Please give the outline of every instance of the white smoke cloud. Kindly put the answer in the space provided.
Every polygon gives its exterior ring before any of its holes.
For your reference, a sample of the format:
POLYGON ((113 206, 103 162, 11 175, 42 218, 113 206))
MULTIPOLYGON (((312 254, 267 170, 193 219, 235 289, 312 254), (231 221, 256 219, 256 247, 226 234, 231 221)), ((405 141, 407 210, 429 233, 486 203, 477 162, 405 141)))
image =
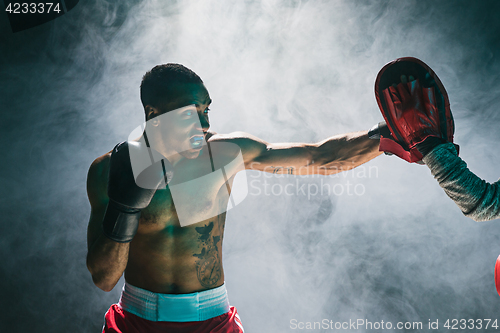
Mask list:
MULTIPOLYGON (((482 19, 496 17, 500 7, 494 2, 471 3, 464 1, 308 1, 276 0, 246 1, 212 0, 171 1, 148 0, 120 4, 99 0, 81 4, 46 29, 47 50, 32 42, 41 55, 4 70, 14 86, 3 81, 5 101, 9 92, 22 101, 10 105, 13 110, 30 109, 36 120, 29 125, 18 121, 11 115, 3 117, 26 134, 16 147, 32 146, 30 165, 40 164, 45 181, 37 178, 32 166, 28 178, 14 172, 15 177, 2 176, 1 183, 16 200, 27 196, 16 188, 47 185, 44 197, 29 196, 44 214, 35 218, 35 210, 23 213, 21 220, 32 227, 15 226, 15 230, 30 230, 31 249, 18 252, 17 261, 36 263, 36 254, 46 250, 52 259, 65 252, 78 275, 69 274, 63 284, 49 274, 43 278, 56 292, 74 289, 73 280, 83 281, 78 292, 89 307, 80 325, 101 326, 99 311, 118 299, 119 287, 107 296, 92 286, 84 266, 86 220, 88 213, 84 190, 85 172, 93 158, 109 150, 145 120, 138 93, 142 75, 157 64, 171 62, 184 64, 202 77, 212 97, 211 128, 219 133, 245 131, 270 142, 317 142, 335 134, 365 130, 382 119, 374 98, 373 85, 377 73, 384 64, 401 56, 417 56, 433 68, 447 88, 456 122, 456 142, 461 145, 461 155, 477 174, 491 182, 498 180, 499 92, 498 22, 482 19), (78 209, 79 217, 64 209, 53 218, 51 211, 60 209, 60 200, 78 209), (60 228, 75 243, 67 243, 54 229, 60 228), (35 76, 46 86, 45 95, 31 78, 35 76), (22 98, 23 91, 33 92, 37 99, 22 98), (45 111, 35 115, 37 105, 45 111), (56 67, 64 59, 65 67, 56 67)), ((462 216, 457 207, 445 196, 425 166, 410 165, 394 157, 381 156, 365 165, 378 171, 370 177, 355 176, 297 178, 292 176, 269 179, 268 187, 293 189, 340 185, 343 189, 360 184, 364 195, 326 195, 296 192, 291 195, 249 195, 243 203, 228 212, 224 252, 226 281, 231 302, 237 307, 244 325, 249 332, 289 332, 291 319, 316 322, 326 318, 336 321, 365 318, 375 321, 423 321, 450 318, 493 318, 496 301, 492 270, 498 252, 497 222, 478 224, 462 216)), ((249 180, 258 179, 264 187, 262 174, 248 173, 249 180)), ((1 243, 4 249, 16 248, 14 240, 1 243)), ((79 302, 66 292, 73 305, 79 302)), ((16 268, 14 259, 5 267, 16 268)), ((28 59, 27 46, 20 49, 28 59)), ((31 40, 27 32, 21 38, 31 40)))

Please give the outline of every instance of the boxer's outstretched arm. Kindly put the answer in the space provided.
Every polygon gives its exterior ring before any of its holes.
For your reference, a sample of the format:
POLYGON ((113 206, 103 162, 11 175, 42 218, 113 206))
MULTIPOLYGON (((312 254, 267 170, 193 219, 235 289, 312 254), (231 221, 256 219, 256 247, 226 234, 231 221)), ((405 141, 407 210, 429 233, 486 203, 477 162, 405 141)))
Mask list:
POLYGON ((379 140, 369 139, 366 131, 334 136, 315 144, 297 143, 268 143, 258 138, 242 132, 237 132, 226 135, 217 134, 212 137, 210 141, 225 141, 237 144, 241 149, 246 169, 256 170, 279 174, 286 174, 307 175, 316 174, 327 175, 349 170, 367 162, 382 153, 378 151, 379 140))
POLYGON ((449 143, 439 145, 426 155, 424 156, 423 160, 430 169, 432 173, 446 193, 459 207, 465 215, 478 222, 500 218, 500 180, 492 184, 486 182, 478 177, 468 169, 466 164, 457 154, 454 145, 449 143))
POLYGON ((104 155, 94 161, 89 170, 87 181, 87 191, 89 200, 91 207, 91 213, 87 233, 87 243, 88 247, 87 260, 87 267, 96 286, 105 291, 111 291, 122 275, 126 267, 128 261, 129 243, 120 243, 113 241, 104 235, 102 228, 102 223, 109 199, 107 194, 107 190, 109 163, 109 155, 104 155))

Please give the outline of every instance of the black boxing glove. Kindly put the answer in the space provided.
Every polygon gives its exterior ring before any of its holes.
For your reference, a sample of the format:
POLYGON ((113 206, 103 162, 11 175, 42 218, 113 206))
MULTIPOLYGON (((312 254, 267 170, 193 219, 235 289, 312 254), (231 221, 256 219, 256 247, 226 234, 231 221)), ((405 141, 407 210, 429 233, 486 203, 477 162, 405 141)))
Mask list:
MULTIPOLYGON (((391 133, 385 121, 382 121, 375 125, 368 131, 368 135, 370 139, 376 139, 380 140, 381 138, 385 138, 393 140, 392 137, 391 133)), ((384 154, 389 155, 393 155, 392 153, 384 151, 384 154)))
POLYGON ((368 131, 368 135, 370 139, 379 139, 382 137, 388 138, 392 138, 391 133, 385 121, 382 121, 375 125, 368 131))
POLYGON ((131 141, 118 144, 113 150, 111 156, 108 183, 108 193, 109 201, 102 225, 104 234, 113 241, 124 243, 131 241, 137 232, 141 210, 148 206, 157 189, 168 184, 173 175, 173 168, 169 161, 153 150, 147 147, 144 143, 131 141))

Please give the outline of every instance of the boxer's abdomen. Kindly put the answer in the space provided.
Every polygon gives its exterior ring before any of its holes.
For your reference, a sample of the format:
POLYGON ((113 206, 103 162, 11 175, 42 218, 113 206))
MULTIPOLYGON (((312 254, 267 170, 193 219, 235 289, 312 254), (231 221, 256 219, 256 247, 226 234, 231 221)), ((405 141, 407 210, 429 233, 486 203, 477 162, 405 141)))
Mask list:
MULTIPOLYGON (((143 211, 138 232, 130 246, 128 265, 125 271, 125 277, 128 283, 144 289, 159 293, 190 293, 214 288, 224 284, 224 275, 222 265, 222 245, 225 217, 225 213, 188 226, 181 227, 169 191, 163 190, 155 195, 150 206, 143 211)), ((213 194, 213 204, 227 206, 227 197, 213 194)))

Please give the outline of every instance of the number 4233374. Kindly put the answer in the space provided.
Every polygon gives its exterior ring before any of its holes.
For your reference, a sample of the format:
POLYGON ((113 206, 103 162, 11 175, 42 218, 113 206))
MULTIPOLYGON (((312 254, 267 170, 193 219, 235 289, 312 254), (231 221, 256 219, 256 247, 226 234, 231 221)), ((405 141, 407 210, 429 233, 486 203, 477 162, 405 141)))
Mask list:
POLYGON ((9 3, 6 8, 6 12, 13 14, 36 14, 34 13, 43 14, 47 14, 53 12, 60 13, 61 11, 59 3, 46 3, 41 2, 37 3, 9 3))
POLYGON ((469 320, 463 319, 448 319, 443 326, 448 330, 469 329, 486 329, 490 327, 496 329, 499 327, 496 318, 493 322, 491 319, 467 319, 469 320))

